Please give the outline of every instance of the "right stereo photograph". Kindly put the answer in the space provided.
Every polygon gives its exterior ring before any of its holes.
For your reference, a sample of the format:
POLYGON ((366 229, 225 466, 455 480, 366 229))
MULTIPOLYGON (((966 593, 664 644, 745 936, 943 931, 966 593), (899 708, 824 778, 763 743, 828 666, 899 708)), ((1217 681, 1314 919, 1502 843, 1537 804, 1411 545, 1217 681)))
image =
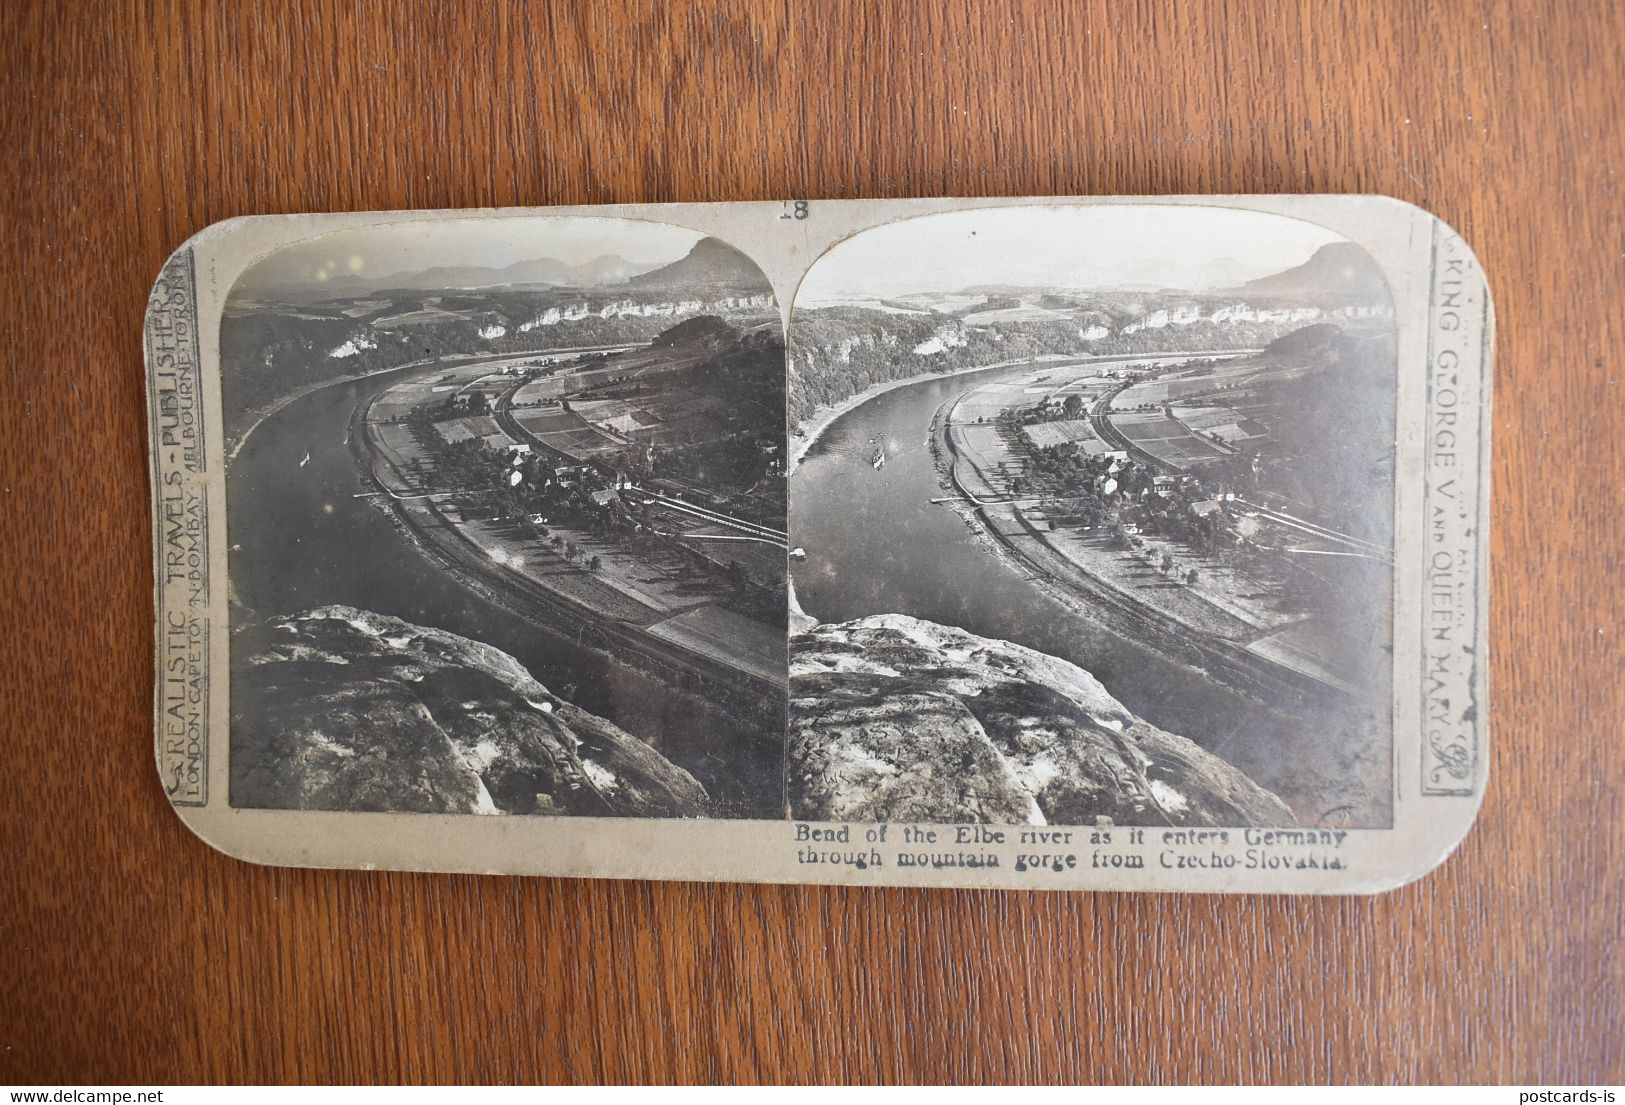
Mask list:
POLYGON ((795 296, 789 334, 791 636, 787 796, 792 817, 805 820, 1386 828, 1393 823, 1392 617, 1394 573, 1396 339, 1393 301, 1379 268, 1359 246, 1316 224, 1279 215, 1201 205, 1009 206, 906 218, 844 239, 812 266, 795 296))

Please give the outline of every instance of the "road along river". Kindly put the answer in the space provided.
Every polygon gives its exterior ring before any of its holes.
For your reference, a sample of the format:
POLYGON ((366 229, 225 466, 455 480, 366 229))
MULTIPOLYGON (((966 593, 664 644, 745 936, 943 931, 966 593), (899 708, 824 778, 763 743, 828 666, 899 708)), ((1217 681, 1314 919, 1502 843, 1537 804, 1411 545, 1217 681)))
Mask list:
MULTIPOLYGON (((228 537, 234 604, 233 621, 292 613, 327 604, 346 604, 452 632, 495 646, 519 660, 539 681, 564 698, 625 728, 692 772, 732 813, 782 817, 782 778, 777 765, 740 752, 763 744, 765 735, 741 723, 738 711, 718 707, 672 688, 582 643, 576 631, 549 625, 519 611, 511 600, 456 574, 407 536, 387 512, 362 495, 376 490, 359 475, 350 441, 353 414, 375 395, 414 374, 444 371, 429 365, 343 381, 299 397, 266 418, 247 436, 227 475, 228 537)), ((771 744, 782 744, 781 734, 771 734, 771 744)))
MULTIPOLYGON (((1346 816, 1338 793, 1350 782, 1335 765, 1345 758, 1311 720, 1286 716, 1224 685, 1196 665, 1135 638, 1091 611, 1085 600, 1066 598, 1042 584, 964 519, 954 505, 930 502, 945 495, 931 443, 934 419, 943 406, 974 387, 1033 371, 1029 364, 921 381, 880 394, 835 419, 808 449, 790 480, 790 546, 804 548, 805 559, 793 563, 793 583, 802 609, 822 622, 838 622, 881 613, 906 614, 1062 657, 1093 673, 1131 712, 1165 729, 1188 737, 1232 763, 1284 798, 1307 823, 1346 816), (877 451, 884 449, 885 461, 875 468, 877 451)), ((1386 795, 1360 800, 1357 821, 1387 823, 1386 795)))

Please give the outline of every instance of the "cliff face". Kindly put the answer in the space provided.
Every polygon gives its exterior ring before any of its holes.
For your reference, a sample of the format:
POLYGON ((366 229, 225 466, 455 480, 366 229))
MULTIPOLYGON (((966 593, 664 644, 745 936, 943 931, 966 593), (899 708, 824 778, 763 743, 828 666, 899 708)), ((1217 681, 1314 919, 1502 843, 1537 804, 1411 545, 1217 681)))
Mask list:
POLYGON ((708 795, 690 775, 618 727, 556 698, 511 657, 495 648, 452 634, 346 606, 329 606, 282 618, 243 634, 234 644, 232 783, 232 802, 243 806, 333 810, 673 817, 706 815, 708 795))
POLYGON ((1090 675, 1071 663, 1011 644, 899 615, 879 615, 841 624, 819 625, 792 638, 789 767, 792 816, 804 820, 978 822, 1091 825, 1104 816, 1117 824, 1282 825, 1296 820, 1279 798, 1189 740, 1137 720, 1090 675))

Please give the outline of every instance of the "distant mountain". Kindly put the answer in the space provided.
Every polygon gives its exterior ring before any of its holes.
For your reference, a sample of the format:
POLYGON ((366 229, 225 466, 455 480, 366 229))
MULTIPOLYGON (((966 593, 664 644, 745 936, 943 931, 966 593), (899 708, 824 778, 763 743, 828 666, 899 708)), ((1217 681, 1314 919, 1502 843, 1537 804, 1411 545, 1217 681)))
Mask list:
POLYGON ((1360 247, 1351 242, 1336 242, 1321 247, 1306 262, 1291 269, 1249 281, 1231 290, 1234 294, 1251 295, 1286 296, 1320 300, 1327 299, 1365 303, 1385 303, 1390 299, 1387 284, 1371 257, 1360 247))
POLYGON ((1118 277, 1111 286, 1125 290, 1153 291, 1158 290, 1205 291, 1237 285, 1249 280, 1269 275, 1272 270, 1270 265, 1233 257, 1183 259, 1161 256, 1121 258, 1117 265, 1118 277))
POLYGON ((520 284, 544 284, 553 285, 571 283, 572 267, 554 258, 536 258, 523 260, 501 268, 481 266, 436 266, 421 270, 388 275, 374 280, 375 287, 426 290, 445 288, 476 288, 520 284))
POLYGON ((688 287, 703 285, 739 287, 744 286, 760 290, 771 290, 768 281, 757 265, 744 254, 718 239, 707 237, 696 243, 685 257, 660 268, 634 276, 627 282, 637 287, 666 286, 688 287))
POLYGON ((572 265, 554 258, 543 257, 523 260, 500 268, 485 266, 434 266, 426 269, 400 271, 379 276, 346 274, 321 282, 312 282, 276 289, 309 297, 332 299, 365 295, 388 290, 431 291, 511 287, 533 285, 588 287, 622 284, 635 276, 658 266, 658 262, 635 262, 617 255, 603 255, 583 263, 572 265))
POLYGON ((1038 290, 1029 286, 1009 284, 987 283, 970 285, 960 289, 960 293, 965 296, 1006 297, 1019 297, 1024 294, 1028 294, 1038 290))
POLYGON ((568 283, 584 286, 598 286, 624 283, 636 276, 658 266, 653 262, 634 262, 618 255, 607 254, 571 268, 568 283))

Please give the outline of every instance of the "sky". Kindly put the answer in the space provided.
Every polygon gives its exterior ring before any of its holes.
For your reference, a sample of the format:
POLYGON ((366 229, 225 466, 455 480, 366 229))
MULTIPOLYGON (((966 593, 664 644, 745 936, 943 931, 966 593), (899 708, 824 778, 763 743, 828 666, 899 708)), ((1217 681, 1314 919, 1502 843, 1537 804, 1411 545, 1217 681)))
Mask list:
POLYGON ((607 254, 617 254, 630 261, 663 264, 683 257, 702 236, 699 232, 665 224, 620 218, 560 217, 465 219, 421 221, 333 232, 279 250, 260 260, 244 274, 241 286, 259 288, 315 283, 348 274, 376 277, 439 266, 482 266, 501 268, 515 262, 546 257, 577 265, 607 254))
POLYGON ((814 306, 868 297, 960 290, 968 285, 989 284, 1085 289, 1129 285, 1157 285, 1194 290, 1228 287, 1301 264, 1323 245, 1344 239, 1316 225, 1278 215, 1213 207, 1127 204, 1117 205, 996 208, 913 217, 861 233, 833 247, 808 273, 796 298, 797 305, 814 306))

